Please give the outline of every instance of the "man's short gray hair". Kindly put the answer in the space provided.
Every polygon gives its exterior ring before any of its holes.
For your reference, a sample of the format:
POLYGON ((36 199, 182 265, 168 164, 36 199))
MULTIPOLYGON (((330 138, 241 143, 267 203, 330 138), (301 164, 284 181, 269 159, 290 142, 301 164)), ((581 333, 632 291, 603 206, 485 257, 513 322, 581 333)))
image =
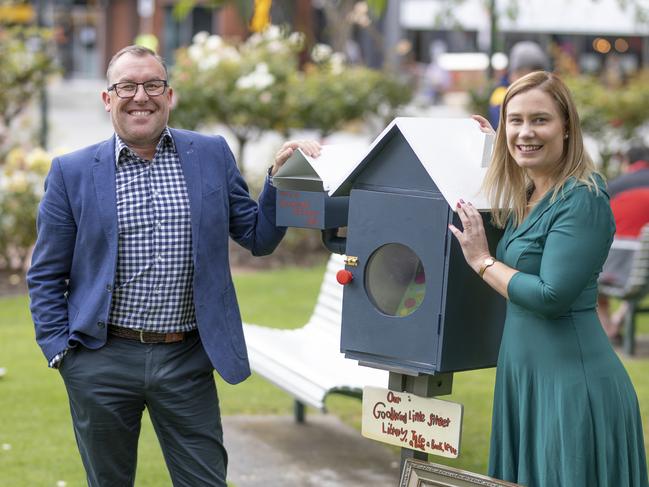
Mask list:
POLYGON ((165 78, 168 78, 168 70, 164 59, 152 50, 146 47, 138 45, 131 45, 126 47, 125 47, 116 53, 111 59, 107 68, 106 77, 109 83, 111 82, 111 72, 115 62, 122 56, 126 54, 131 54, 137 57, 152 56, 158 61, 163 68, 165 73, 165 78))

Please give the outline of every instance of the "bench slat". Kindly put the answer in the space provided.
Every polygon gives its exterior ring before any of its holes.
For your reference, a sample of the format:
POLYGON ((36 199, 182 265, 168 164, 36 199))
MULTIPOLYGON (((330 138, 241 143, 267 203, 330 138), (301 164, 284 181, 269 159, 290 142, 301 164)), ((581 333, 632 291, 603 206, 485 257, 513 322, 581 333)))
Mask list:
POLYGON ((630 274, 623 286, 617 286, 603 283, 598 286, 601 294, 615 297, 627 301, 629 307, 624 325, 624 350, 626 354, 633 355, 635 348, 635 337, 636 327, 635 322, 637 314, 647 312, 645 308, 639 306, 640 301, 649 294, 649 223, 643 227, 637 240, 614 240, 611 248, 632 251, 630 274))
POLYGON ((631 267, 631 272, 624 287, 610 285, 604 284, 600 285, 600 292, 603 294, 627 300, 631 299, 638 300, 649 293, 649 225, 644 226, 637 240, 614 240, 611 248, 627 249, 633 251, 631 267))

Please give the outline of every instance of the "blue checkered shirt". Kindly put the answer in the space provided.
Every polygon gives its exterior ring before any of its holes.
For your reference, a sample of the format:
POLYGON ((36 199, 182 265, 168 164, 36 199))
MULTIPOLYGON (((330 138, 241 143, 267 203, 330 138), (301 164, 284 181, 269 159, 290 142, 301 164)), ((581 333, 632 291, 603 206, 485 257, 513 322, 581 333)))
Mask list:
MULTIPOLYGON (((117 266, 109 324, 141 330, 171 333, 197 328, 193 303, 193 271, 191 225, 191 217, 188 194, 179 158, 169 130, 165 129, 159 141, 153 161, 145 161, 138 156, 116 135, 115 157, 116 165, 116 196, 119 238, 117 266)), ((57 368, 69 349, 62 351, 50 360, 49 366, 57 368)))
POLYGON ((197 327, 193 299, 193 273, 191 219, 188 193, 179 157, 169 130, 165 129, 159 141, 152 161, 142 160, 116 134, 116 197, 119 238, 117 264, 112 303, 108 323, 117 326, 141 330, 169 333, 192 330, 197 327))

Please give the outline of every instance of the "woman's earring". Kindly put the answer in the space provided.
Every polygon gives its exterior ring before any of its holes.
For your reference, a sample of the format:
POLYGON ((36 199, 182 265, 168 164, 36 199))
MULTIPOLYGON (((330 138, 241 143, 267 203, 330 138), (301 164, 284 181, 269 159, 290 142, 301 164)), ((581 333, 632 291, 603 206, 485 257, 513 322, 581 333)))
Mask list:
POLYGON ((568 139, 569 138, 569 134, 565 133, 567 134, 564 134, 564 139, 568 139))

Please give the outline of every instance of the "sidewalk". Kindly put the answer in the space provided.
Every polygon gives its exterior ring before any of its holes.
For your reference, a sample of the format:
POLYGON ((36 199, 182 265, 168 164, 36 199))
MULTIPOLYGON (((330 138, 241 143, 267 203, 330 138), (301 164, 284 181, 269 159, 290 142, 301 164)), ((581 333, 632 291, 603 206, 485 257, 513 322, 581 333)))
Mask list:
POLYGON ((344 424, 335 416, 315 413, 307 417, 305 424, 298 424, 289 416, 223 416, 224 439, 229 455, 228 481, 239 487, 393 487, 398 485, 400 456, 398 452, 379 443, 362 437, 358 431, 344 424))
POLYGON ((97 79, 75 79, 67 80, 59 79, 49 85, 48 89, 49 117, 48 150, 60 152, 67 152, 79 149, 106 139, 114 133, 110 120, 110 115, 105 111, 100 93, 105 87, 105 81, 97 79))

